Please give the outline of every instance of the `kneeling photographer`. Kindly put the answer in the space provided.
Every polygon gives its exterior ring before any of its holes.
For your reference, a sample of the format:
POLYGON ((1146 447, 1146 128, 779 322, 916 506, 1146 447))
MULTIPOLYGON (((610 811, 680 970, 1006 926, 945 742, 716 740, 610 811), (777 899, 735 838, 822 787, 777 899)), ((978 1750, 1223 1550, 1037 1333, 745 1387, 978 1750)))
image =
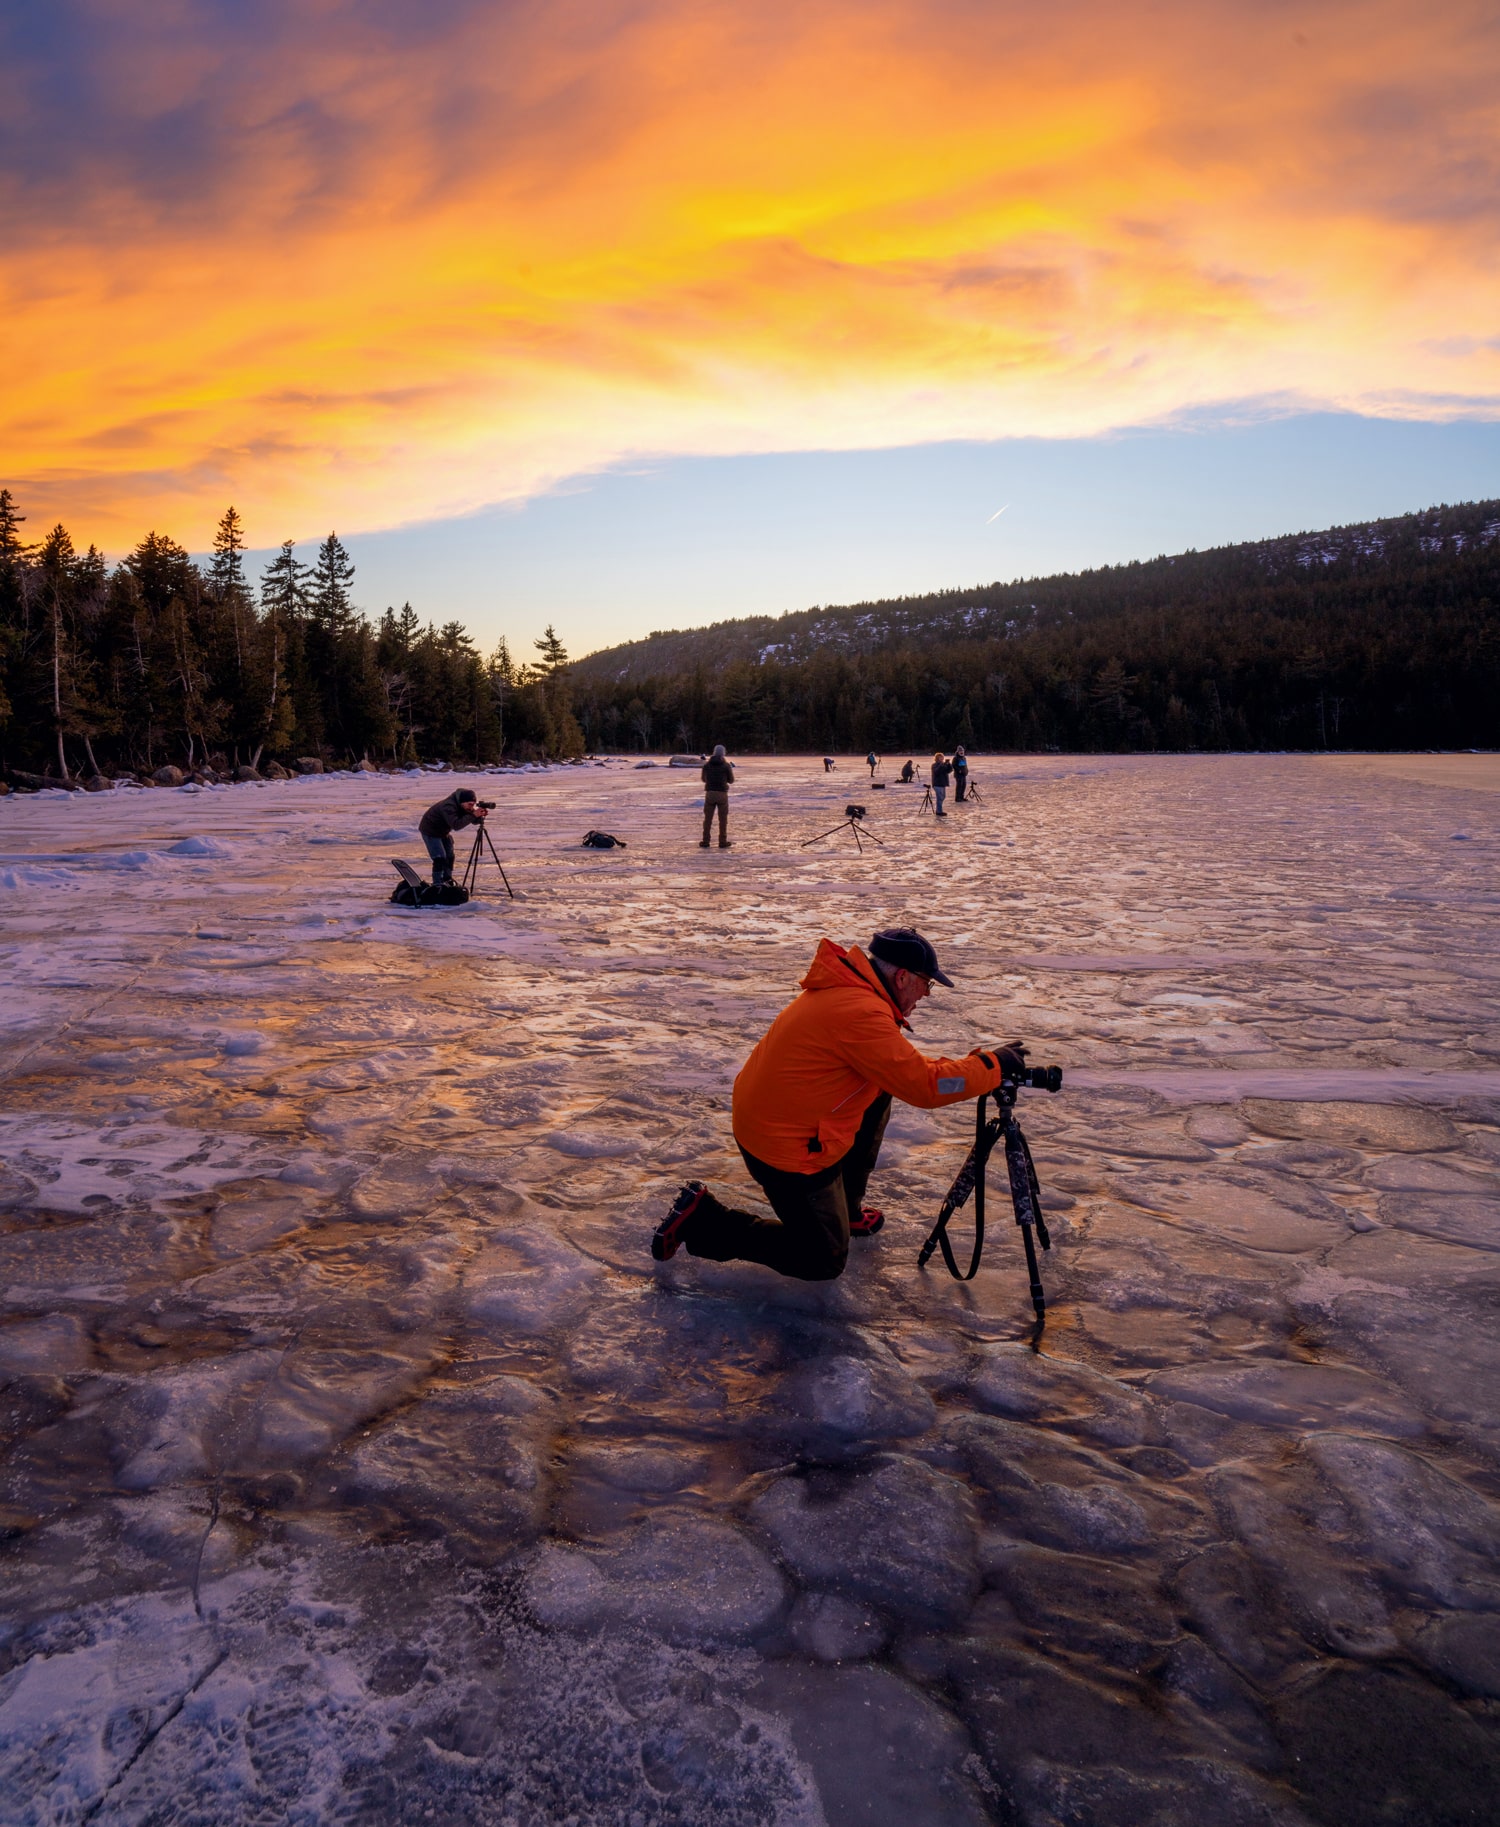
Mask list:
POLYGON ((684 1245, 690 1254, 716 1261, 757 1261, 785 1275, 811 1281, 835 1279, 845 1268, 851 1235, 872 1235, 884 1223, 881 1212, 862 1203, 876 1161, 894 1097, 927 1109, 983 1096, 1025 1069, 1021 1056, 1008 1049, 976 1050, 961 1060, 925 1057, 904 1037, 908 1017, 936 982, 952 988, 929 941, 910 927, 877 931, 867 953, 823 939, 797 998, 780 1014, 750 1055, 733 1086, 733 1133, 745 1163, 776 1215, 771 1219, 724 1205, 698 1180, 687 1183, 652 1238, 652 1256, 667 1261, 684 1245))
POLYGON ((420 820, 419 831, 432 862, 432 877, 434 889, 452 881, 455 857, 453 833, 458 830, 482 824, 493 802, 480 802, 472 788, 459 788, 443 800, 429 807, 420 820))

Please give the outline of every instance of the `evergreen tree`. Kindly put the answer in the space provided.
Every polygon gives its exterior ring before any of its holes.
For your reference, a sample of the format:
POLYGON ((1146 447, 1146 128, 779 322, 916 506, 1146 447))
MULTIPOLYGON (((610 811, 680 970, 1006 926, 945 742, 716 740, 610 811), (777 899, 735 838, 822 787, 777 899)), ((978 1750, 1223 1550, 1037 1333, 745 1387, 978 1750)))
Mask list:
POLYGON ((209 572, 215 596, 223 601, 232 591, 245 589, 243 555, 245 547, 243 522, 232 504, 217 523, 213 545, 214 557, 209 572))
POLYGON ((97 710, 92 689, 92 657, 87 641, 79 641, 79 603, 90 603, 102 581, 102 558, 94 546, 80 558, 65 527, 57 523, 38 549, 36 564, 47 631, 46 654, 46 685, 58 773, 65 782, 72 778, 66 751, 66 738, 82 739, 92 772, 98 771, 90 741, 96 730, 97 710))
POLYGON ((243 569, 244 524, 232 504, 216 525, 209 577, 210 596, 224 614, 232 644, 235 677, 239 697, 243 700, 250 602, 243 569))
POLYGON ((321 704, 306 675, 304 629, 309 606, 309 569, 296 558, 294 541, 287 540, 262 574, 260 590, 262 619, 269 638, 265 685, 260 701, 259 742, 251 763, 257 765, 263 747, 276 756, 297 747, 316 753, 322 742, 321 704))
POLYGON ((553 624, 547 624, 542 637, 532 643, 540 656, 539 669, 549 680, 560 673, 569 665, 569 657, 565 647, 557 635, 553 624))
POLYGON ((310 580, 310 611, 306 631, 307 664, 311 675, 320 687, 324 739, 337 753, 356 760, 372 747, 382 752, 394 742, 395 721, 376 667, 375 644, 368 626, 354 608, 351 588, 356 569, 335 533, 330 532, 320 547, 310 580))
POLYGON ((22 639, 23 600, 26 548, 19 532, 26 518, 19 513, 9 488, 0 488, 0 729, 9 723, 13 708, 7 688, 22 639))

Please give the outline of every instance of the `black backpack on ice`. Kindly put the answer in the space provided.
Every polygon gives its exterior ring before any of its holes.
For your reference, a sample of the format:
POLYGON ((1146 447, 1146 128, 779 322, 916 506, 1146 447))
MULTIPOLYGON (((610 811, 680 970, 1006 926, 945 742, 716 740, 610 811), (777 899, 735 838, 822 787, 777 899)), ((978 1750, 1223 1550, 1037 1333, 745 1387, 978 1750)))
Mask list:
POLYGON ((451 880, 436 886, 421 879, 410 865, 399 859, 391 859, 393 866, 402 878, 390 896, 391 903, 408 907, 451 906, 465 904, 470 897, 464 888, 451 880))

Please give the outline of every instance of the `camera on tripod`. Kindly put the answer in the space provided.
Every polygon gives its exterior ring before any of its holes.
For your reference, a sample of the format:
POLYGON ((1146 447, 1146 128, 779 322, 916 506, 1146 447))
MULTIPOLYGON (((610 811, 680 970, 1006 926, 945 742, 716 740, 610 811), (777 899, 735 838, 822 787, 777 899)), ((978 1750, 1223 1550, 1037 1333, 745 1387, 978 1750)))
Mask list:
POLYGON ((1046 1251, 1052 1247, 1042 1208, 1042 1197, 1030 1149, 1015 1113, 1017 1094, 1023 1088, 1056 1092, 1063 1086, 1061 1066, 1021 1066, 1017 1072, 1004 1071, 999 1086, 977 1098, 974 1142, 942 1206, 936 1224, 919 1252, 918 1266, 923 1269, 939 1248, 949 1273, 957 1280, 973 1280, 980 1266, 984 1240, 986 1162, 997 1144, 1003 1145, 1009 1191, 1017 1227, 1021 1230, 1036 1322, 1033 1343, 1039 1340, 1045 1322, 1046 1304, 1032 1233, 1046 1251), (974 1199, 974 1241, 968 1270, 960 1269, 948 1232, 950 1220, 972 1195, 974 1199), (986 1102, 992 1096, 997 1114, 986 1119, 986 1102))
POLYGON ((850 803, 845 806, 845 819, 860 820, 866 817, 866 808, 862 805, 850 803))
POLYGON ((496 808, 497 802, 478 800, 477 804, 481 807, 487 810, 496 808))

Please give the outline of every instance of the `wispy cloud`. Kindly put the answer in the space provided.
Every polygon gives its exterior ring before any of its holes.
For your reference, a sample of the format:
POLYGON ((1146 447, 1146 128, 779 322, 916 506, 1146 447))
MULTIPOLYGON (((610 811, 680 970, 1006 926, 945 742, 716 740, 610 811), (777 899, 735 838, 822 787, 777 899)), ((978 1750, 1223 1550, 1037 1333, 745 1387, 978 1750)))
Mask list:
POLYGON ((545 9, 435 0, 419 9, 339 0, 62 0, 46 9, 0 0, 0 291, 6 329, 0 477, 25 490, 37 519, 59 512, 117 543, 166 518, 197 544, 231 494, 260 538, 389 525, 512 500, 618 458, 1102 431, 1261 395, 1418 416, 1497 411, 1500 28, 1484 5, 1315 0, 1298 7, 1160 0, 1148 12, 1074 0, 1026 15, 965 0, 841 0, 772 13, 745 0, 563 0, 545 9))

